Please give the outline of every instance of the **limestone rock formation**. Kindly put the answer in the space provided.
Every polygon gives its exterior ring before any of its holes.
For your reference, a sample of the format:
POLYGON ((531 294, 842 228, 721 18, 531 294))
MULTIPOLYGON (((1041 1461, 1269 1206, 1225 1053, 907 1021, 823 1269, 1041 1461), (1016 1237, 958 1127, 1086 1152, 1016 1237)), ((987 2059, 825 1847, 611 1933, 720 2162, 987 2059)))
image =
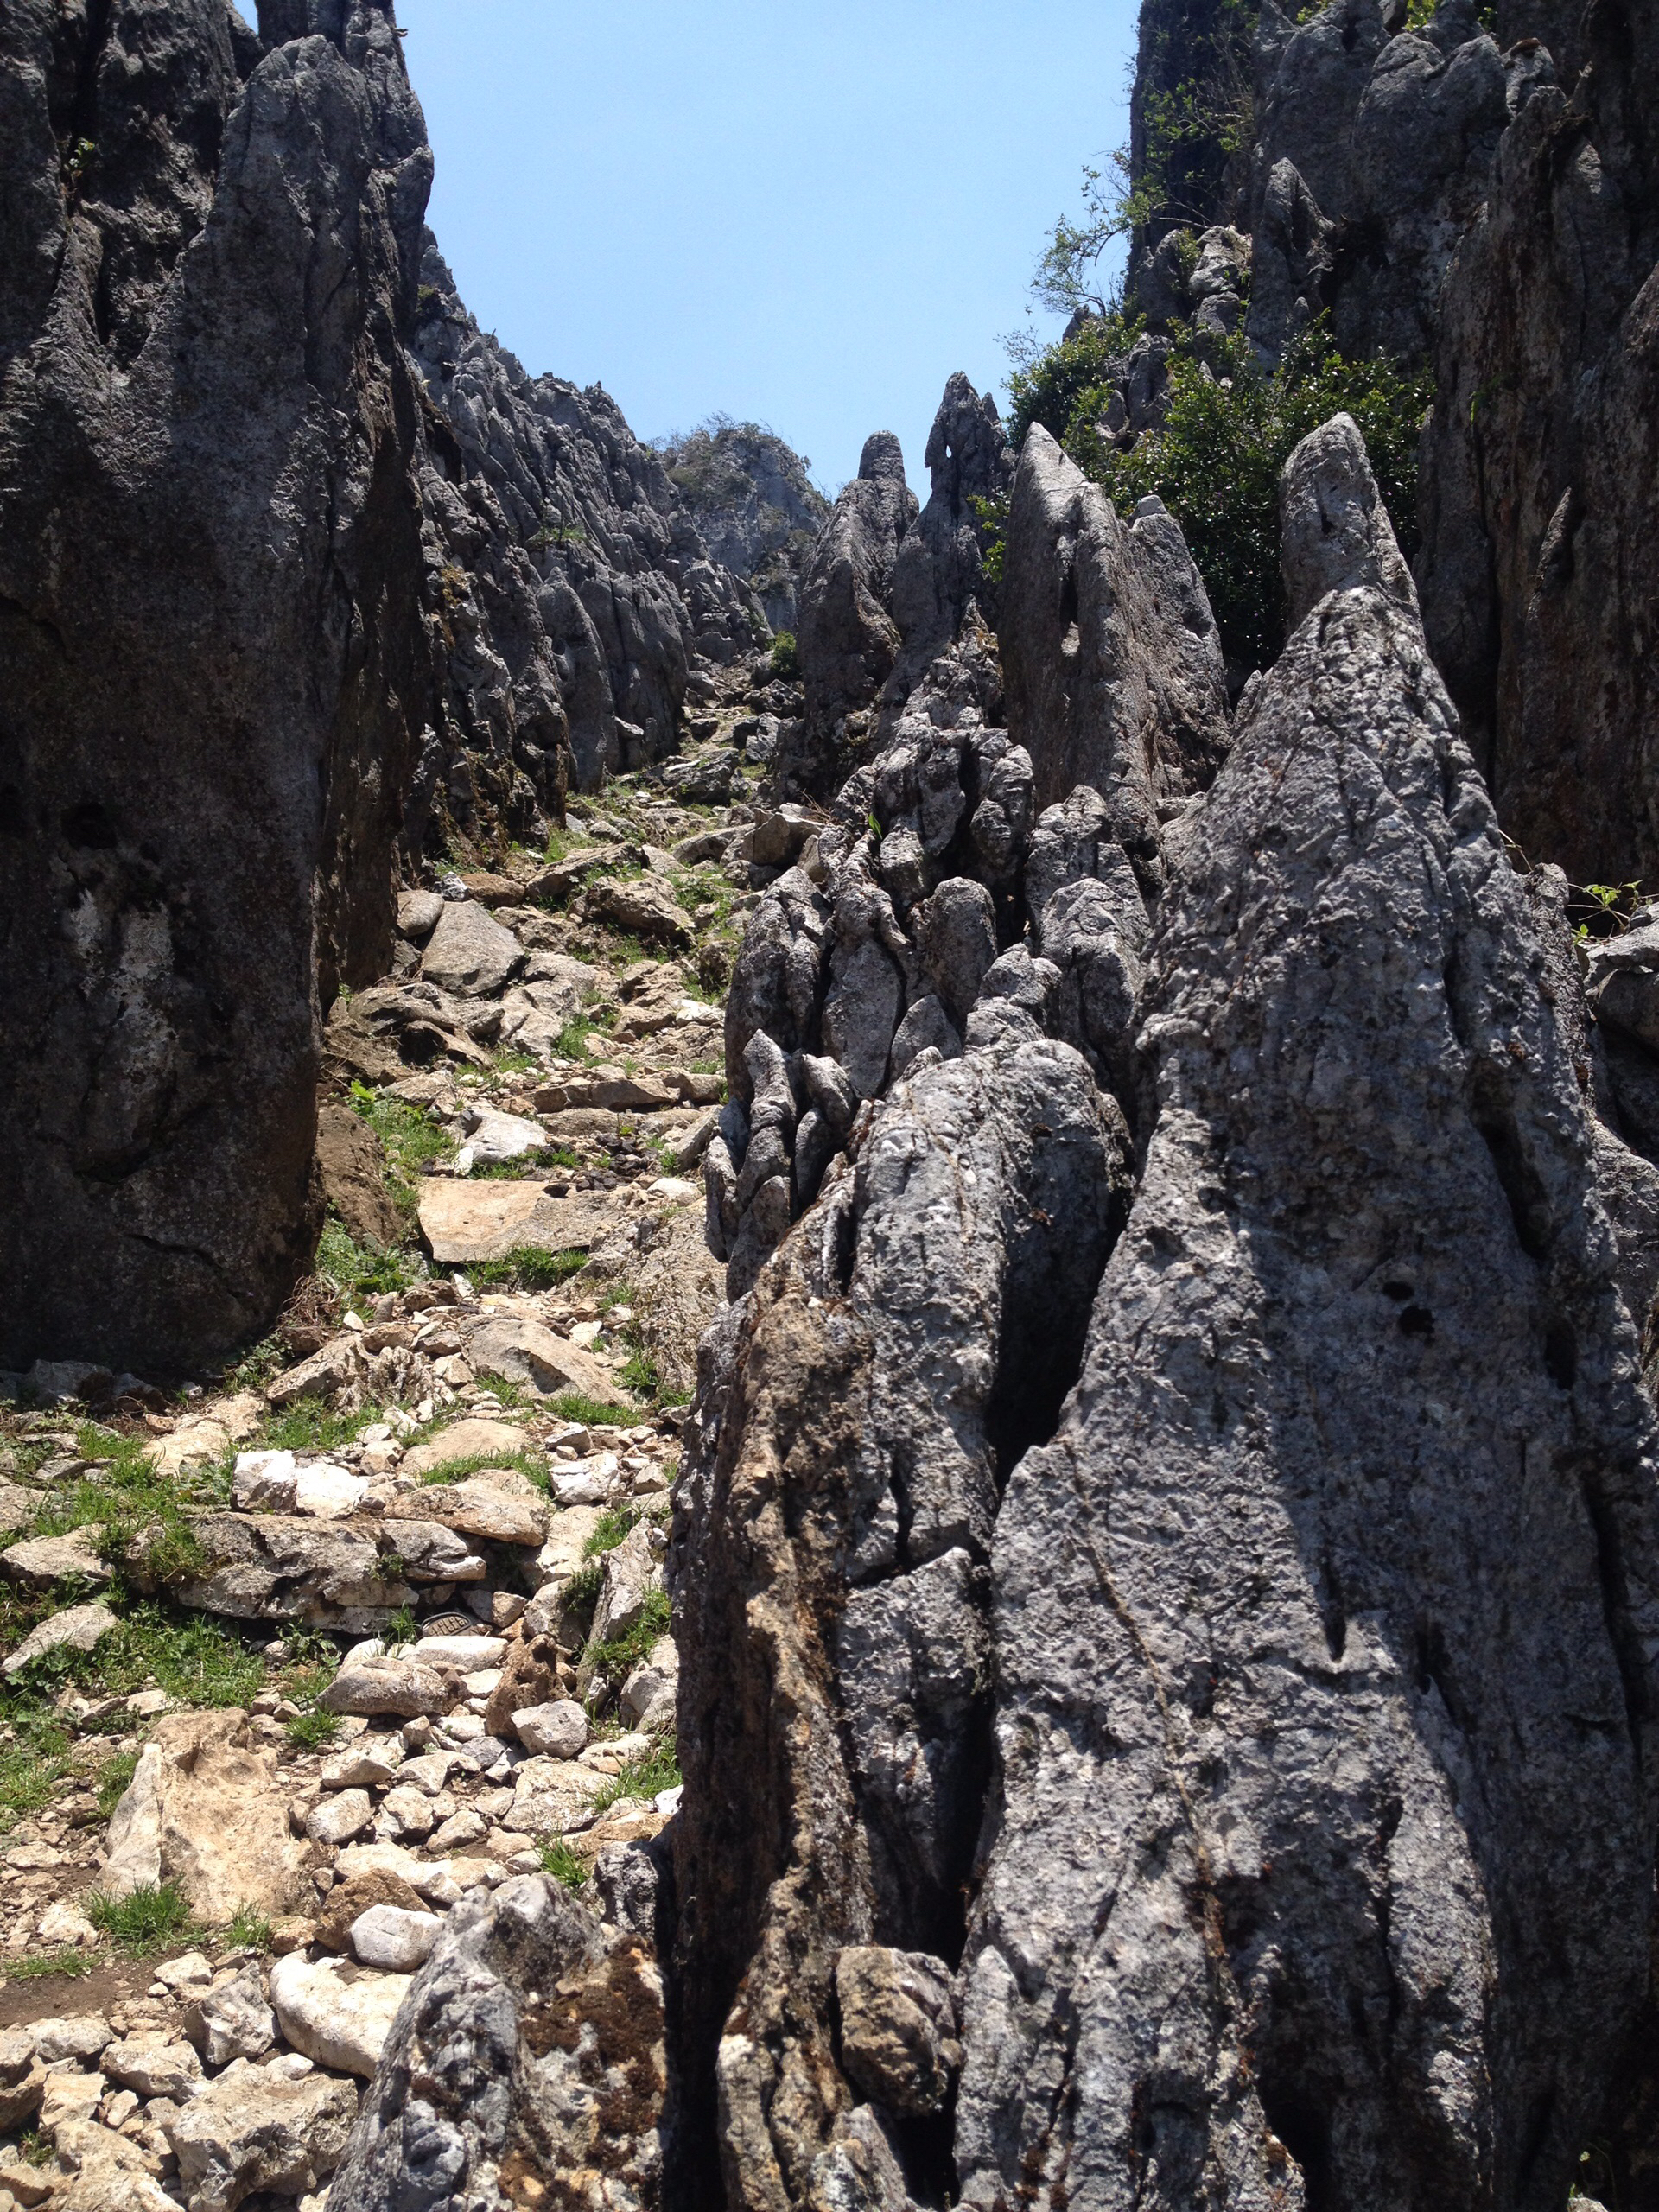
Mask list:
POLYGON ((795 454, 779 437, 759 425, 716 416, 689 435, 659 442, 657 448, 679 501, 690 515, 712 558, 748 584, 760 601, 766 621, 774 631, 794 632, 798 628, 799 587, 817 541, 830 514, 830 504, 810 479, 810 461, 795 454))
POLYGON ((899 442, 889 432, 878 432, 865 442, 857 476, 843 488, 811 556, 799 594, 798 650, 806 699, 806 727, 800 753, 779 764, 791 785, 821 795, 836 789, 853 763, 854 741, 864 734, 868 710, 899 655, 902 639, 889 610, 894 563, 902 542, 917 518, 918 504, 906 485, 899 442), (850 729, 848 718, 866 717, 850 729))
MULTIPOLYGON (((877 861, 828 841, 826 883, 786 891, 758 926, 741 1017, 743 1043, 750 1217, 820 1144, 808 1120, 849 1130, 806 1212, 710 1337, 674 1543, 686 1797, 675 1827, 677 1923, 668 2000, 687 2203, 722 2181, 728 2204, 1008 2204, 1026 2192, 1253 2204, 1464 2200, 1541 2208, 1560 2198, 1643 2018, 1656 1827, 1652 1731, 1659 1438, 1621 1285, 1637 1281, 1599 1200, 1621 1171, 1581 1103, 1584 1023, 1428 658, 1415 601, 1351 423, 1338 416, 1297 449, 1284 485, 1286 583, 1297 626, 1275 670, 1252 689, 1213 789, 1152 821, 1138 866, 1100 793, 1079 789, 1023 835, 1023 899, 1002 922, 992 884, 925 872, 927 804, 957 833, 967 749, 937 777, 914 753, 915 827, 885 823, 877 861), (813 999, 850 945, 842 980, 880 1036, 897 998, 852 977, 880 957, 940 1036, 857 1105, 828 1084, 808 1029, 813 999), (1129 1152, 1113 1083, 1140 1119, 1139 1185, 1121 1231, 1129 1152), (932 2120, 961 2050, 950 2132, 932 2120), (1066 931, 1077 906, 1090 918, 1081 961, 1066 931), (1108 1024, 1084 1058, 1087 1007, 1108 1024)), ((1639 942, 1592 987, 1639 1027, 1648 965, 1639 942)), ((1157 612, 1143 601, 1125 632, 1154 652, 1157 612)), ((854 778, 849 817, 897 769, 854 778)))
MULTIPOLYGON (((1368 581, 1366 561, 1291 575, 1293 595, 1319 596, 1258 694, 1204 812, 1184 832, 1146 999, 1157 1116, 1135 1212, 1103 1280, 1084 1372, 1054 1440, 1015 1470, 995 1541, 1002 1775, 991 1861, 968 1948, 957 2154, 965 2203, 990 2205, 1017 2180, 1155 2173, 1165 2202, 1192 2202, 1211 2173, 1243 2201, 1414 2202, 1442 2190, 1541 2207, 1566 2186, 1643 1993, 1652 1849, 1653 1415, 1639 1389, 1572 1067, 1547 1001, 1523 895, 1409 607, 1368 581), (1102 1815, 1090 1861, 1070 1864, 1060 1834, 1086 1804, 1102 1815), (1593 1835, 1579 1817, 1586 1756, 1601 1766, 1593 1835), (1243 1543, 1258 1579, 1243 1611, 1229 1605, 1243 1543), (1518 1521, 1500 1508, 1518 1478, 1537 1503, 1518 1521)), ((1293 460, 1288 497, 1332 459, 1327 431, 1293 460)))
POLYGON ((332 2212, 377 2212, 391 2204, 557 2202, 601 2212, 644 2212, 662 2203, 662 2152, 657 2125, 664 2088, 660 1978, 639 1929, 601 1921, 547 1877, 508 1880, 494 1894, 457 1908, 400 2010, 329 2196, 332 2212))
POLYGON ((398 338, 413 308, 430 156, 386 6, 267 6, 257 39, 218 0, 79 10, 26 0, 0 26, 4 223, 0 274, 0 784, 16 836, 0 941, 10 1090, 0 1136, 0 1361, 16 1369, 43 1353, 174 1370, 256 1336, 309 1255, 316 996, 383 973, 390 957, 392 858, 429 679, 420 617, 420 519, 411 480, 421 410, 398 338))
POLYGON ((415 796, 469 829, 491 818, 522 835, 540 812, 558 810, 568 747, 573 782, 593 790, 608 770, 634 768, 669 750, 677 734, 694 661, 725 664, 751 647, 761 611, 750 588, 709 556, 691 513, 677 501, 659 456, 634 439, 614 402, 597 385, 585 392, 550 375, 532 378, 468 314, 429 233, 411 347, 428 403, 428 448, 423 479, 434 618, 444 681, 445 720, 415 796))
POLYGON ((1424 448, 1425 537, 1419 564, 1429 639, 1509 831, 1534 860, 1558 861, 1574 881, 1653 879, 1659 871, 1659 770, 1655 767, 1654 608, 1659 604, 1653 493, 1659 469, 1653 390, 1659 342, 1659 183, 1649 123, 1659 92, 1659 37, 1648 9, 1618 3, 1527 23, 1555 53, 1560 88, 1544 74, 1503 138, 1487 206, 1461 244, 1444 296, 1434 410, 1424 448))
POLYGON ((1177 526, 1156 500, 1147 500, 1128 525, 1041 427, 1033 423, 1022 447, 1007 526, 1001 631, 1010 734, 1034 761, 1036 804, 1057 804, 1080 783, 1097 790, 1108 804, 1116 837, 1146 862, 1155 854, 1160 817, 1211 777, 1228 737, 1225 677, 1219 638, 1205 591, 1177 526))

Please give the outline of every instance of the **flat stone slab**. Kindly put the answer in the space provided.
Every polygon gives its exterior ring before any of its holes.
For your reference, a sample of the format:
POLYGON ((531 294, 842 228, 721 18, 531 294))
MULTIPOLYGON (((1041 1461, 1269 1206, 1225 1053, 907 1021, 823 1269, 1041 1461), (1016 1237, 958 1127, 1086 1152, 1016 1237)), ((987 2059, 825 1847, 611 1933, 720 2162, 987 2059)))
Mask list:
POLYGON ((111 1579, 111 1570, 93 1548, 103 1530, 99 1527, 87 1526, 62 1535, 29 1539, 10 1546, 0 1554, 0 1564, 11 1580, 39 1587, 73 1577, 105 1584, 111 1579))
POLYGON ((613 1232, 620 1217, 616 1209, 582 1197, 554 1200, 538 1182, 423 1178, 419 1185, 419 1224, 435 1261, 442 1265, 460 1265, 505 1258, 515 1247, 531 1246, 552 1251, 588 1249, 613 1232))
POLYGON ((78 1650, 91 1650, 117 1624, 116 1617, 99 1600, 64 1609, 41 1622, 3 1662, 3 1673, 9 1679, 18 1674, 33 1661, 52 1649, 66 1644, 78 1650))

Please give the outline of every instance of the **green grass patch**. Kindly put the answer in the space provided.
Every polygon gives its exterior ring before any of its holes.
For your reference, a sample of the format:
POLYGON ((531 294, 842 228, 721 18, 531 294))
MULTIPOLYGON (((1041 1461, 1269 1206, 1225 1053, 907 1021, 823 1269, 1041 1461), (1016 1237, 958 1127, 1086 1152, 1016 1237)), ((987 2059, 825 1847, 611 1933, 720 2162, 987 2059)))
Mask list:
POLYGON ((99 1817, 108 1821, 131 1782, 140 1755, 137 1750, 115 1755, 99 1771, 96 1793, 99 1817))
POLYGON ((331 1712, 317 1707, 296 1716, 287 1723, 285 1732, 289 1740, 298 1749, 308 1751, 318 1749, 333 1741, 338 1733, 340 1725, 339 1717, 331 1712))
POLYGON ((512 1469, 522 1473, 544 1493, 550 1487, 547 1467, 538 1456, 526 1450, 511 1453, 481 1452, 465 1455, 425 1471, 419 1479, 423 1486, 447 1485, 459 1481, 481 1470, 512 1469))
POLYGON ((400 1184, 408 1191, 412 1207, 414 1181, 429 1162, 449 1160, 457 1150, 456 1140, 422 1108, 353 1081, 349 1093, 352 1108, 365 1121, 379 1140, 385 1157, 388 1185, 403 1210, 400 1184))
POLYGON ((269 1419, 259 1429, 257 1448, 302 1451, 332 1451, 354 1440, 361 1429, 379 1421, 378 1408, 365 1408, 352 1414, 336 1414, 317 1399, 303 1398, 269 1419))
POLYGON ((603 1561, 595 1558, 586 1563, 568 1578, 561 1591, 561 1603, 565 1609, 578 1616, 590 1614, 598 1598, 603 1578, 603 1561))
POLYGON ((72 1482, 44 1495, 33 1527, 39 1535, 56 1535, 97 1525, 104 1531, 96 1547, 102 1559, 119 1567, 134 1545, 162 1574, 187 1572, 200 1560, 200 1548, 191 1526, 190 1513, 226 1503, 230 1494, 232 1460, 195 1464, 178 1474, 163 1475, 143 1453, 146 1438, 123 1436, 86 1423, 80 1431, 79 1452, 99 1463, 72 1482))
POLYGON ((625 1675, 647 1657, 657 1641, 671 1629, 671 1606, 666 1592, 657 1588, 648 1593, 639 1620, 620 1636, 593 1649, 586 1656, 591 1670, 614 1679, 625 1675))
POLYGON ((153 1682, 174 1700, 195 1707, 225 1707, 246 1705, 266 1684, 264 1657, 219 1620, 151 1602, 136 1604, 91 1652, 75 1652, 60 1645, 27 1671, 27 1694, 38 1698, 69 1681, 91 1694, 121 1697, 153 1682))
POLYGON ((581 1857, 561 1838, 556 1838, 543 1843, 538 1849, 543 1870, 551 1877, 574 1891, 585 1887, 589 1877, 589 1869, 581 1857))
POLYGON ((537 1246, 515 1247, 501 1260, 474 1263, 468 1273, 476 1288, 540 1292, 552 1288, 581 1272, 587 1263, 587 1252, 573 1250, 554 1251, 537 1246))
POLYGON ((240 1906, 223 1931, 222 1942, 228 1948, 268 1951, 271 1947, 272 1929, 269 1917, 254 1906, 245 1903, 240 1906))
POLYGON ((79 1978, 92 1974, 103 1961, 98 1955, 67 1946, 51 1952, 6 1960, 3 1971, 7 1980, 30 1980, 57 1977, 79 1978))
POLYGON ((662 1791, 678 1785, 683 1779, 676 1751, 670 1740, 664 1738, 645 1753, 626 1764, 618 1774, 606 1782, 594 1800, 594 1811, 602 1814, 624 1797, 651 1799, 662 1791))
POLYGON ((12 1721, 17 1740, 0 1748, 0 1829, 10 1827, 20 1816, 41 1809, 50 1800, 54 1788, 69 1771, 69 1738, 63 1729, 43 1717, 18 1715, 12 1721))
POLYGON ((561 1421, 586 1427, 601 1426, 635 1427, 651 1421, 650 1412, 638 1408, 593 1399, 580 1392, 562 1393, 550 1402, 549 1410, 561 1421))
POLYGON ((140 1884, 128 1895, 118 1898, 101 1891, 90 1893, 86 1901, 87 1915, 93 1925, 126 1956, 142 1959, 191 1931, 193 1924, 188 1907, 179 1885, 169 1881, 159 1885, 140 1884))
POLYGON ((643 1516, 643 1506, 631 1502, 606 1507, 583 1547, 583 1559, 594 1559, 620 1546, 643 1516))
POLYGON ((316 1253, 315 1271, 349 1306, 355 1306, 375 1297, 409 1289, 425 1272, 423 1262, 415 1254, 395 1247, 380 1252, 356 1243, 340 1219, 331 1215, 325 1225, 316 1253))

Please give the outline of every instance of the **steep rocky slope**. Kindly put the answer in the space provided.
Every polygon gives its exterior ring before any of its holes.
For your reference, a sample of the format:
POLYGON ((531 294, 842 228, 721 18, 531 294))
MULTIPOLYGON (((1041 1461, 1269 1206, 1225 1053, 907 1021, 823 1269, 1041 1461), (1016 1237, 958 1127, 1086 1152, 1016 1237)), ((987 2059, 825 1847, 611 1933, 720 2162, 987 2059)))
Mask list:
POLYGON ((774 455, 726 447, 705 521, 601 393, 529 377, 470 321, 419 218, 425 157, 385 8, 266 8, 260 30, 168 3, 76 19, 37 7, 0 29, 41 251, 7 302, 8 639, 28 680, 5 730, 31 774, 19 870, 60 934, 31 1076, 92 1119, 151 1068, 175 1178, 134 1235, 327 1216, 317 1266, 239 1366, 206 1368, 278 1300, 169 1307, 206 1378, 193 1395, 114 1370, 179 1256, 105 1270, 41 1227, 61 1174, 125 1217, 149 1160, 85 1159, 26 1113, 29 1294, 70 1255, 82 1304, 19 1325, 1 1415, 0 2212, 582 2206, 595 2212, 928 2212, 950 2204, 1553 2212, 1659 2206, 1654 1918, 1659 1642, 1659 908, 1594 912, 1566 876, 1642 865, 1645 478, 1608 456, 1645 449, 1646 28, 1615 0, 1482 19, 1338 1, 1304 20, 1151 0, 1135 124, 1142 176, 1181 114, 1188 224, 1143 220, 1136 288, 1154 323, 1096 397, 1112 437, 1156 438, 1166 365, 1249 331, 1268 359, 1320 310, 1347 345, 1438 361, 1421 578, 1404 563, 1356 422, 1338 411, 1296 443, 1276 486, 1284 647, 1234 692, 1200 568, 1161 499, 1113 502, 1038 423, 1014 449, 991 401, 951 376, 928 442, 925 506, 879 432, 798 572, 800 684, 771 660, 752 583, 774 455), (236 499, 194 441, 232 431, 178 377, 204 360, 244 409, 238 317, 281 287, 308 344, 236 499), (183 1085, 152 1009, 190 988, 261 1033, 247 1096, 183 1085), (129 601, 191 680, 169 742, 100 747, 89 717, 149 699, 129 601), (128 524, 193 500, 201 573, 180 631, 128 524), (257 826, 292 863, 248 887, 197 827, 232 829, 251 761, 290 800, 257 826), (252 270, 219 242, 307 208, 315 226, 252 270), (222 956, 233 890, 288 962, 222 956), (62 1039, 97 1015, 118 1043, 77 1088, 62 1039), (268 658, 308 654, 305 751, 268 658), (107 941, 124 961, 103 998, 64 976, 107 941), (153 82, 156 131, 135 131, 124 87, 153 82), (96 933, 134 853, 154 872, 96 933))
POLYGON ((422 500, 432 537, 435 626, 447 712, 442 734, 416 788, 416 804, 433 793, 453 824, 471 834, 530 836, 559 810, 568 750, 572 785, 594 791, 608 772, 635 768, 672 747, 710 668, 726 666, 752 648, 766 626, 753 590, 710 556, 655 453, 639 444, 601 387, 584 392, 551 376, 533 378, 470 317, 429 234, 410 346, 429 407, 422 500))

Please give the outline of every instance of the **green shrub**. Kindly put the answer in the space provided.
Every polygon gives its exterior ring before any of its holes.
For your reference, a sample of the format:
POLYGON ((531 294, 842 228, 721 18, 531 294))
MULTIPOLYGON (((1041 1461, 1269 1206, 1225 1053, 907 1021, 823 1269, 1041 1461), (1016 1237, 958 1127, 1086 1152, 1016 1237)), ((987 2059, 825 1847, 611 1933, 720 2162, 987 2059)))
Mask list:
POLYGON ((1228 341, 1214 375, 1183 348, 1172 358, 1167 416, 1161 432, 1143 436, 1127 454, 1108 446, 1093 427, 1104 394, 1081 391, 1066 435, 1067 448, 1126 516, 1147 494, 1160 497, 1179 523, 1207 588, 1229 661, 1247 669, 1268 666, 1284 642, 1284 607, 1280 570, 1279 480, 1285 463, 1299 440, 1340 410, 1352 415, 1362 433, 1382 499, 1407 560, 1415 552, 1416 439, 1430 394, 1427 373, 1409 373, 1385 361, 1344 362, 1322 321, 1295 340, 1276 370, 1261 369, 1242 334, 1228 341))
POLYGON ((1140 322, 1117 314, 1085 321, 1074 337, 1049 347, 1009 377, 1009 390, 1012 404, 1008 427, 1011 443, 1017 450, 1032 423, 1040 423, 1058 442, 1066 442, 1084 395, 1093 395, 1106 378, 1109 361, 1128 350, 1138 333, 1140 322))
POLYGON ((770 664, 773 675, 786 681, 796 681, 801 676, 798 642, 795 633, 783 630, 774 635, 770 655, 770 664))

